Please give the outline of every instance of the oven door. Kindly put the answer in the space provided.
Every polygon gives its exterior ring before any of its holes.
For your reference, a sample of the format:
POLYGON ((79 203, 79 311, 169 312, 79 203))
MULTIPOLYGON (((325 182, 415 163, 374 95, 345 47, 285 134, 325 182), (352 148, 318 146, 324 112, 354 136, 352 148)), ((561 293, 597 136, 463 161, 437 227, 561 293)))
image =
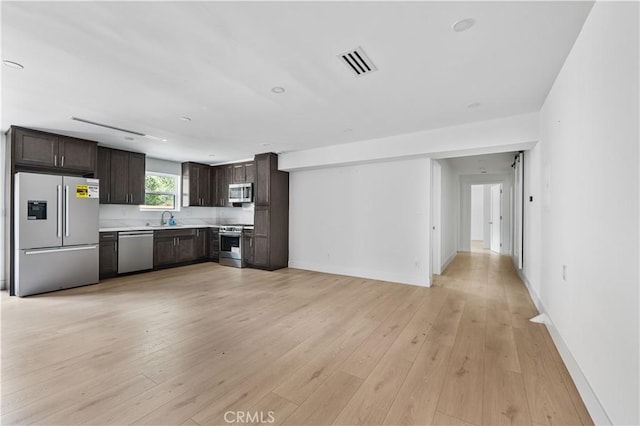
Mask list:
POLYGON ((241 260, 242 258, 242 232, 222 232, 219 234, 220 242, 220 249, 219 256, 222 258, 227 258, 241 260))

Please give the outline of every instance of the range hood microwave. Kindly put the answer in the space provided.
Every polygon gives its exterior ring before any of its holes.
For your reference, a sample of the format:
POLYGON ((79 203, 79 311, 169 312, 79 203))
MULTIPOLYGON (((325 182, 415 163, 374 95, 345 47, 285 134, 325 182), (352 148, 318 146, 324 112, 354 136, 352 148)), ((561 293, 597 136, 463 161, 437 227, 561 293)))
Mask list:
POLYGON ((229 184, 229 203, 249 203, 253 202, 253 183, 241 183, 239 184, 229 184))

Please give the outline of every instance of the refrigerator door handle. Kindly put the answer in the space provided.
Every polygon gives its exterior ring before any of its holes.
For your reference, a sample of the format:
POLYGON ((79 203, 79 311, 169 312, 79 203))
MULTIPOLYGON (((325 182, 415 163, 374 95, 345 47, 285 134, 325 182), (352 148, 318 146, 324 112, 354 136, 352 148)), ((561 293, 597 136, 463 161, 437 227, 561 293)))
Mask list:
POLYGON ((69 216, 69 185, 65 185, 65 210, 64 214, 65 218, 65 236, 69 238, 69 223, 70 225, 69 216))
POLYGON ((60 238, 62 237, 62 185, 57 185, 57 237, 60 238))
POLYGON ((63 252, 77 251, 86 250, 92 250, 97 249, 97 246, 93 245, 94 246, 85 246, 69 248, 55 249, 45 250, 41 250, 25 251, 25 255, 32 255, 43 254, 63 252))

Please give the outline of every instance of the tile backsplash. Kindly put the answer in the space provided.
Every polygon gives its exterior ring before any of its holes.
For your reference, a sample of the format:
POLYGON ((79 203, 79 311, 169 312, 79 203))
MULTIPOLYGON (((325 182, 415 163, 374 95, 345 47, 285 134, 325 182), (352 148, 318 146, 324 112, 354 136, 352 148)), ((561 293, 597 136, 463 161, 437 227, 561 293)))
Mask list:
MULTIPOLYGON (((172 213, 175 219, 178 224, 193 225, 228 224, 232 223, 247 224, 254 224, 254 207, 251 205, 247 207, 224 208, 220 207, 186 207, 172 213)), ((139 206, 120 205, 110 204, 102 204, 99 209, 100 221, 100 228, 106 228, 128 226, 144 226, 148 224, 159 225, 162 211, 141 211, 139 206)))

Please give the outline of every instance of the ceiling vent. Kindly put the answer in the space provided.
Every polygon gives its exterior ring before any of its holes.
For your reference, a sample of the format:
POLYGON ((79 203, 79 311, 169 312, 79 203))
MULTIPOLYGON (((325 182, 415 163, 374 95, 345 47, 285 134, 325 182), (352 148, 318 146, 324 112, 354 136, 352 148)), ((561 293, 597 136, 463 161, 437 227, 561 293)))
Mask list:
POLYGON ((122 132, 152 139, 157 140, 164 142, 167 142, 167 139, 161 138, 140 132, 126 129, 114 126, 85 119, 72 116, 71 118, 72 120, 92 125, 114 130, 122 132))
POLYGON ((360 76, 371 73, 377 70, 377 69, 361 47, 357 47, 356 49, 350 50, 339 55, 338 57, 356 76, 360 76))

